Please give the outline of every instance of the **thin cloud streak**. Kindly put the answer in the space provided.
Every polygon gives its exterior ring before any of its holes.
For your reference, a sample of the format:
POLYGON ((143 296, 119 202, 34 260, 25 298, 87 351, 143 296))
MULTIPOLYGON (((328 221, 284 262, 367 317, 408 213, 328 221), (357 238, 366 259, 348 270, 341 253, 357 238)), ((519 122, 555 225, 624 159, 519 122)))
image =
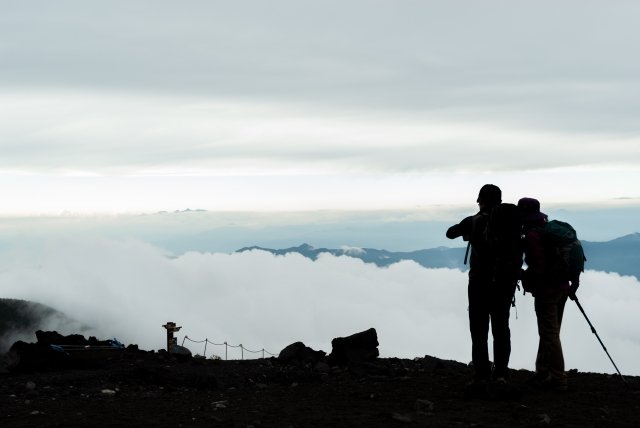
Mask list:
POLYGON ((640 155, 640 143, 635 136, 553 132, 545 129, 509 128, 499 124, 443 120, 424 114, 409 114, 403 117, 393 114, 305 109, 285 104, 254 104, 229 100, 199 100, 195 98, 140 97, 102 93, 82 93, 72 94, 57 91, 41 93, 10 93, 0 101, 0 109, 6 121, 0 135, 5 154, 0 162, 0 169, 63 173, 75 171, 103 174, 134 174, 159 172, 183 174, 204 173, 227 173, 304 171, 308 174, 346 172, 412 173, 468 171, 530 171, 572 167, 635 167, 635 161, 640 155), (531 149, 536 147, 554 147, 553 152, 531 149))
MULTIPOLYGON (((381 355, 388 357, 414 358, 427 354, 467 362, 470 351, 466 306, 466 275, 460 271, 445 269, 428 270, 412 262, 402 262, 383 269, 356 259, 323 255, 315 262, 298 255, 276 256, 259 251, 236 254, 190 252, 176 258, 169 258, 158 248, 136 241, 87 240, 79 239, 54 239, 39 251, 20 254, 15 250, 3 258, 0 273, 6 297, 27 299, 50 305, 93 327, 90 333, 138 344, 147 349, 158 349, 164 346, 162 323, 173 320, 183 326, 182 333, 196 340, 208 339, 217 342, 241 343, 248 348, 276 352, 298 339, 312 347, 330 352, 330 339, 373 327, 378 330, 381 355)), ((596 272, 586 272, 580 291, 581 301, 620 368, 627 374, 640 375, 638 356, 640 340, 632 318, 640 299, 640 287, 634 278, 596 272)), ((563 326, 563 338, 568 368, 611 373, 612 367, 576 308, 569 301, 563 326)), ((528 296, 517 295, 517 314, 512 311, 513 367, 532 369, 537 345, 533 300, 528 296)), ((204 352, 197 345, 186 343, 195 352, 204 352)))
POLYGON ((459 208, 466 205, 465 213, 473 212, 478 189, 487 182, 498 183, 503 190, 503 200, 513 202, 524 196, 535 196, 547 206, 564 207, 579 203, 638 206, 637 188, 634 184, 640 180, 640 171, 601 170, 519 174, 515 173, 403 174, 272 174, 206 176, 101 176, 1 174, 0 189, 5 198, 3 216, 40 214, 57 215, 68 213, 84 215, 106 213, 149 213, 189 208, 195 208, 221 212, 240 211, 286 212, 291 211, 349 210, 357 211, 384 210, 440 211, 452 206, 459 208), (629 199, 615 199, 627 196, 637 196, 629 199))

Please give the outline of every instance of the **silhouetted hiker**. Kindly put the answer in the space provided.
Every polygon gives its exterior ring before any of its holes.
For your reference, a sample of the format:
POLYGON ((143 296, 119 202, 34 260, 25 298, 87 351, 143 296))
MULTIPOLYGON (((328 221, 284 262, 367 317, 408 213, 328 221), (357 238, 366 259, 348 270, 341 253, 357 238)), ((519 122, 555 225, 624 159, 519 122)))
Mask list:
POLYGON ((540 204, 538 200, 531 198, 521 198, 518 203, 523 222, 525 261, 527 267, 522 276, 522 282, 525 290, 533 294, 539 337, 539 345, 535 364, 536 372, 533 383, 545 387, 558 390, 567 390, 567 384, 562 347, 560 337, 560 332, 566 300, 570 293, 575 293, 578 286, 578 280, 574 281, 573 290, 569 281, 553 276, 548 268, 549 261, 549 255, 543 240, 543 230, 547 221, 547 215, 540 211, 540 204))
POLYGON ((474 382, 467 386, 467 396, 483 395, 487 381, 493 379, 503 384, 509 377, 508 365, 511 351, 509 323, 510 309, 522 263, 521 240, 521 227, 517 207, 512 204, 501 204, 501 190, 493 184, 486 184, 480 190, 478 198, 479 212, 475 215, 464 218, 460 223, 449 228, 446 233, 447 238, 454 239, 462 236, 465 241, 469 241, 471 251, 468 290, 470 332, 472 341, 472 360, 474 371, 474 382), (503 257, 499 257, 499 253, 494 242, 490 239, 488 229, 493 217, 493 212, 502 211, 498 207, 510 209, 512 219, 516 217, 514 244, 509 264, 503 257), (490 323, 493 337, 494 368, 493 374, 488 352, 488 336, 490 323))

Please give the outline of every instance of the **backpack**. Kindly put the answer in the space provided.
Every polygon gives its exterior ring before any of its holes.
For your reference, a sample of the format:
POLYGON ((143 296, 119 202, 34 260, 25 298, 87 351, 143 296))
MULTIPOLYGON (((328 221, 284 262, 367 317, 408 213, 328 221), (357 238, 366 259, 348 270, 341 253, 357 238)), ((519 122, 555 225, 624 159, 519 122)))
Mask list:
POLYGON ((494 258, 494 280, 506 281, 514 284, 518 280, 523 262, 522 225, 519 209, 516 205, 508 203, 502 203, 491 209, 489 213, 484 234, 487 245, 494 258))
POLYGON ((546 276, 563 281, 574 281, 579 280, 579 276, 583 272, 586 259, 583 248, 575 230, 570 224, 557 220, 551 220, 544 225, 540 230, 545 251, 546 263, 546 276))

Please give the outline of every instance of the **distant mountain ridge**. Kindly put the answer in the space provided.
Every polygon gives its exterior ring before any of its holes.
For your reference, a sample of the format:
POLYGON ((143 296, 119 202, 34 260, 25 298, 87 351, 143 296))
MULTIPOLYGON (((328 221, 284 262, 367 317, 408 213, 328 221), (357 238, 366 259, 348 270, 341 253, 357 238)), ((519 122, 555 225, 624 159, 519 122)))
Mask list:
POLYGON ((605 242, 582 242, 587 259, 586 265, 586 269, 609 272, 615 272, 621 275, 630 275, 640 279, 640 232, 627 235, 605 242))
MULTIPOLYGON (((306 243, 298 246, 281 249, 274 249, 255 246, 241 248, 235 252, 258 250, 266 251, 276 255, 283 255, 291 253, 297 253, 315 261, 321 253, 327 253, 337 256, 346 256, 360 259, 367 263, 372 263, 378 266, 383 267, 405 260, 411 260, 427 268, 456 268, 465 271, 469 267, 463 264, 466 247, 451 248, 447 247, 441 247, 404 252, 398 252, 369 248, 354 248, 350 247, 337 249, 323 248, 316 248, 306 243)), ((633 233, 610 241, 602 242, 581 241, 587 258, 586 269, 607 272, 613 272, 623 275, 633 276, 640 280, 640 233, 633 233)))

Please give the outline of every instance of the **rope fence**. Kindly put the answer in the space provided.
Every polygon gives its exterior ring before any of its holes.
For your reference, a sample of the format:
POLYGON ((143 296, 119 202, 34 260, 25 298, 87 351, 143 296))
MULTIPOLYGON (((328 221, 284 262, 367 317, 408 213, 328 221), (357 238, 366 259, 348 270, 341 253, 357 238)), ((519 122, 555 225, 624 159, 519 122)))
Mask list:
MULTIPOLYGON (((244 347, 242 344, 236 345, 232 345, 227 342, 217 343, 210 341, 206 338, 203 340, 194 340, 185 335, 182 342, 183 347, 186 340, 192 343, 200 344, 204 343, 204 348, 203 355, 206 359, 207 355, 207 345, 220 346, 225 346, 225 355, 224 359, 227 360, 229 359, 229 348, 240 349, 240 359, 244 361, 245 352, 252 354, 261 354, 261 358, 264 359, 266 355, 270 356, 277 357, 277 354, 270 353, 263 348, 263 349, 255 351, 244 347)), ((215 355, 212 351, 211 356, 215 355)))

